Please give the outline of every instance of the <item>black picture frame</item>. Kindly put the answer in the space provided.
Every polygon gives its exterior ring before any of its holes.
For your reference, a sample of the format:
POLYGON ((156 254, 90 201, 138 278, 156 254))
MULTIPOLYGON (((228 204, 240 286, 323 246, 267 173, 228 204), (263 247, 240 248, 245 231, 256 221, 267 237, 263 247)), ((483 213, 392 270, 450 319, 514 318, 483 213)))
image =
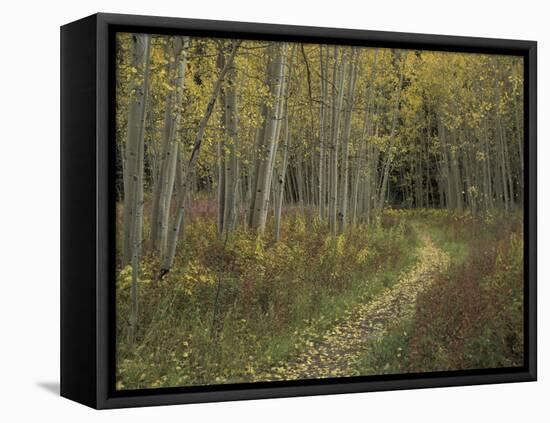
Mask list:
POLYGON ((479 38, 232 22, 98 13, 61 27, 61 395, 96 409, 299 396, 512 382, 535 381, 537 376, 536 279, 536 236, 537 43, 532 41, 479 38), (525 290, 524 367, 508 368, 330 379, 118 391, 114 389, 114 205, 114 142, 110 142, 114 132, 114 35, 117 31, 165 34, 183 34, 219 37, 297 41, 335 44, 519 55, 524 57, 525 199, 525 290))

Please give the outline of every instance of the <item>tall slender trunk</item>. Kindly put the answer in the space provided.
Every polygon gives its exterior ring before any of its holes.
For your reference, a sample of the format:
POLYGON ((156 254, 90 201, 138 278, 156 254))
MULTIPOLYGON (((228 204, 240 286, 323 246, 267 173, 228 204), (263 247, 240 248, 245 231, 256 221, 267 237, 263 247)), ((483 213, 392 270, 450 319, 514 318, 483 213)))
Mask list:
POLYGON ((350 56, 350 62, 348 80, 348 88, 346 96, 346 107, 344 113, 344 129, 342 151, 341 177, 339 193, 338 222, 338 233, 344 232, 348 218, 347 214, 348 204, 349 167, 349 146, 351 134, 351 129, 353 106, 354 98, 355 84, 358 66, 358 58, 357 49, 352 48, 350 56))
POLYGON ((168 71, 175 73, 172 82, 175 90, 168 93, 166 101, 165 120, 160 167, 156 185, 153 191, 153 202, 151 224, 151 239, 153 248, 162 256, 166 248, 172 196, 174 189, 177 156, 178 134, 180 124, 186 68, 187 50, 189 46, 189 37, 174 37, 171 51, 173 59, 173 67, 168 71))
POLYGON ((131 303, 129 319, 128 338, 131 347, 135 343, 138 311, 138 291, 139 265, 142 235, 143 205, 143 168, 145 115, 147 97, 149 73, 150 36, 142 34, 133 34, 131 55, 132 65, 137 71, 132 80, 128 110, 128 127, 126 145, 127 161, 126 165, 127 177, 127 190, 124 200, 124 216, 125 248, 124 256, 125 264, 131 264, 132 270, 131 297, 131 303))
POLYGON ((284 78, 286 59, 286 43, 282 43, 269 46, 271 59, 270 68, 272 68, 272 76, 269 82, 269 86, 273 104, 268 107, 267 119, 263 123, 265 129, 264 134, 265 138, 260 148, 258 160, 256 183, 256 188, 253 197, 253 202, 251 220, 251 227, 260 234, 264 233, 267 216, 271 183, 273 164, 278 141, 277 137, 279 130, 282 101, 284 82, 284 78))
POLYGON ((238 125, 237 108, 237 96, 236 91, 237 81, 236 70, 234 66, 227 72, 227 81, 225 93, 225 124, 227 135, 227 148, 229 157, 225 159, 225 176, 224 229, 227 237, 234 227, 236 215, 236 207, 237 191, 239 179, 239 165, 238 154, 239 142, 237 134, 238 125))
POLYGON ((523 128, 522 121, 520 118, 519 106, 523 106, 523 102, 518 99, 515 103, 514 108, 515 128, 516 140, 518 149, 520 169, 520 174, 519 181, 520 185, 519 190, 518 200, 520 203, 523 202, 524 181, 524 165, 523 142, 523 128))
POLYGON ((285 183, 288 160, 288 151, 290 147, 291 140, 290 135, 289 122, 288 113, 285 113, 284 124, 285 122, 285 129, 283 149, 283 158, 280 171, 277 180, 277 203, 275 207, 274 225, 275 237, 277 243, 280 239, 280 228, 282 208, 285 188, 285 183))
POLYGON ((178 239, 185 212, 185 201, 191 188, 192 178, 200 152, 207 124, 211 116, 223 82, 226 75, 229 70, 233 65, 234 59, 240 45, 240 41, 233 41, 231 50, 223 68, 219 73, 217 79, 214 84, 211 95, 208 102, 203 116, 199 124, 192 151, 184 172, 182 185, 178 197, 176 207, 176 213, 171 226, 171 230, 169 234, 167 248, 163 257, 159 275, 161 277, 171 270, 174 261, 178 239))
POLYGON ((441 179, 446 181, 445 200, 446 198, 446 207, 450 209, 456 209, 456 201, 455 186, 453 183, 453 176, 451 171, 450 156, 447 141, 447 132, 443 122, 439 119, 438 126, 438 133, 440 140, 442 160, 442 170, 441 179))
POLYGON ((324 219, 326 215, 326 187, 325 166, 326 158, 325 154, 326 142, 326 119, 327 109, 326 105, 328 96, 328 47, 326 47, 327 55, 325 59, 323 56, 323 45, 319 45, 321 75, 320 79, 321 91, 319 124, 319 188, 318 196, 319 198, 319 218, 324 219))
POLYGON ((333 85, 332 96, 332 113, 330 159, 329 188, 329 228, 334 235, 337 231, 337 216, 338 194, 338 158, 340 131, 340 118, 342 107, 344 91, 344 77, 347 64, 345 54, 342 54, 340 66, 338 63, 338 47, 334 46, 334 53, 333 85))
POLYGON ((385 200, 387 192, 388 181, 390 169, 393 161, 393 150, 396 140, 395 135, 397 124, 397 119, 400 107, 401 92, 403 84, 404 70, 407 54, 406 50, 401 58, 399 79, 396 96, 396 100, 394 105, 389 145, 387 149, 386 158, 383 167, 382 181, 381 182, 377 202, 375 207, 377 215, 381 213, 385 200))
POLYGON ((363 164, 366 160, 367 146, 367 137, 369 136, 371 125, 371 111, 376 73, 378 49, 375 49, 373 61, 367 84, 368 84, 368 87, 365 114, 362 135, 360 139, 359 156, 356 165, 351 198, 352 202, 351 211, 351 222, 353 227, 356 223, 358 211, 358 205, 361 203, 359 197, 359 186, 360 182, 363 178, 363 164))
MULTIPOLYGON (((226 197, 227 192, 226 188, 227 184, 226 163, 227 119, 226 103, 226 98, 224 86, 221 86, 219 95, 221 114, 221 127, 224 131, 221 135, 216 147, 217 157, 217 195, 218 199, 217 203, 218 207, 217 216, 217 227, 218 235, 221 237, 224 232, 224 226, 226 214, 226 197)), ((223 45, 220 45, 218 50, 217 65, 218 71, 222 70, 225 64, 225 54, 223 45)))
POLYGON ((453 143, 450 150, 451 158, 451 165, 452 181, 454 184, 454 190, 456 197, 456 207, 457 211, 462 212, 463 210, 463 187, 459 164, 459 155, 460 147, 458 144, 456 131, 454 131, 451 138, 453 143))

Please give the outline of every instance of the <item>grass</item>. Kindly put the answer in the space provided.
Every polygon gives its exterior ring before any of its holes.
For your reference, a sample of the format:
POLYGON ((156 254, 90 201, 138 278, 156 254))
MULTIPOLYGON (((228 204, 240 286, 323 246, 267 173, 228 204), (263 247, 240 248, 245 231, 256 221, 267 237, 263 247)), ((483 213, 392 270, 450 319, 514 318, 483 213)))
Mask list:
POLYGON ((117 388, 124 389, 247 382, 261 380, 273 369, 310 347, 311 343, 360 302, 367 302, 396 281, 398 274, 414 263, 418 241, 408 221, 390 212, 383 216, 381 223, 378 227, 359 226, 347 234, 335 237, 329 234, 324 223, 291 209, 286 211, 280 242, 276 243, 269 235, 261 239, 239 228, 227 242, 218 239, 213 212, 197 213, 187 227, 185 241, 177 256, 174 270, 156 285, 152 277, 158 265, 153 255, 146 255, 142 261, 139 288, 139 323, 136 347, 129 349, 126 340, 131 274, 129 267, 119 269, 117 279, 117 388))
POLYGON ((483 220, 466 215, 460 216, 454 215, 442 216, 434 211, 428 230, 435 242, 450 254, 451 264, 447 271, 437 275, 431 287, 418 297, 416 313, 413 320, 402 322, 382 339, 366 347, 355 369, 358 374, 376 374, 507 367, 523 366, 523 245, 522 216, 488 216, 483 220))
POLYGON ((153 277, 159 264, 155 256, 146 250, 141 263, 139 287, 139 322, 136 345, 130 349, 126 341, 131 273, 129 266, 117 270, 117 388, 127 389, 235 383, 269 380, 286 363, 312 347, 313 343, 358 305, 370 301, 398 280, 398 275, 415 265, 419 243, 417 230, 426 230, 438 247, 446 251, 452 259, 449 269, 436 275, 432 286, 418 296, 415 315, 411 320, 392 323, 386 337, 368 344, 349 373, 359 375, 516 366, 522 365, 523 356, 523 251, 522 216, 487 216, 482 219, 438 210, 386 210, 377 226, 360 225, 340 236, 332 236, 312 210, 285 209, 280 243, 273 240, 271 221, 263 238, 257 237, 240 226, 227 241, 218 239, 215 223, 215 208, 205 199, 194 203, 173 270, 157 284, 153 277))

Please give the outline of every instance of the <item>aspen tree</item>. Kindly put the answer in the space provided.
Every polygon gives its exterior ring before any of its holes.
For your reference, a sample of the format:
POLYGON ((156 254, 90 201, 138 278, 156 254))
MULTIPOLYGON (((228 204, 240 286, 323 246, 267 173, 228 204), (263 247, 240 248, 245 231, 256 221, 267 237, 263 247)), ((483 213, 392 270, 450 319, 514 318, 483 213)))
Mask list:
POLYGON ((400 59, 400 68, 398 85, 396 95, 395 104, 394 104, 389 144, 386 150, 386 158, 382 170, 382 179, 380 184, 378 197, 375 209, 377 214, 381 213, 387 193, 389 173, 394 156, 393 149, 396 141, 395 134, 397 127, 397 119, 399 111, 403 82, 404 70, 407 54, 406 50, 402 55, 398 52, 397 54, 400 59))
POLYGON ((334 46, 334 53, 333 83, 332 98, 332 111, 331 134, 330 157, 329 186, 329 228, 333 234, 336 234, 337 228, 338 172, 338 158, 340 135, 340 117, 342 109, 344 90, 344 76, 347 65, 346 60, 346 55, 342 54, 341 61, 338 65, 338 55, 339 51, 337 46, 334 46))
POLYGON ((358 57, 356 48, 351 49, 347 91, 346 98, 346 106, 344 112, 344 127, 342 151, 341 170, 341 176, 339 193, 338 220, 338 232, 343 233, 346 226, 348 203, 349 166, 349 146, 351 134, 352 115, 354 98, 355 84, 358 66, 358 57))
POLYGON ((270 61, 268 66, 272 69, 269 83, 269 87, 271 98, 271 104, 267 109, 267 117, 264 121, 262 130, 264 137, 260 142, 257 161, 257 168, 256 185, 255 190, 252 196, 251 217, 251 227, 260 234, 264 233, 267 215, 273 164, 274 154, 278 141, 277 136, 280 123, 280 116, 282 107, 281 102, 283 95, 284 77, 286 58, 286 43, 270 45, 269 49, 270 61))
POLYGON ((166 101, 165 118, 159 174, 153 194, 152 221, 151 239, 153 247, 160 255, 164 254, 166 247, 170 214, 170 208, 174 187, 176 171, 178 142, 177 138, 182 114, 183 93, 185 80, 187 52, 189 45, 189 37, 173 37, 171 47, 168 51, 172 58, 169 72, 173 72, 175 90, 169 90, 166 101))
POLYGON ((126 145, 126 154, 127 190, 124 198, 125 260, 126 264, 131 264, 132 270, 131 295, 131 307, 129 321, 128 341, 131 346, 135 343, 137 325, 139 264, 141 246, 143 210, 143 165, 144 143, 145 109, 147 98, 147 93, 149 70, 150 36, 143 34, 133 34, 131 41, 131 53, 132 79, 129 98, 128 111, 128 125, 126 145))
POLYGON ((194 142, 190 157, 186 165, 182 180, 181 192, 178 196, 176 207, 176 214, 171 225, 171 230, 168 237, 168 245, 162 260, 159 277, 164 276, 172 267, 174 261, 179 235, 185 212, 185 201, 191 187, 192 179, 197 161, 198 160, 207 124, 211 116, 223 82, 227 73, 232 66, 239 47, 241 43, 240 41, 233 41, 231 51, 215 82, 203 116, 200 121, 197 133, 194 142))

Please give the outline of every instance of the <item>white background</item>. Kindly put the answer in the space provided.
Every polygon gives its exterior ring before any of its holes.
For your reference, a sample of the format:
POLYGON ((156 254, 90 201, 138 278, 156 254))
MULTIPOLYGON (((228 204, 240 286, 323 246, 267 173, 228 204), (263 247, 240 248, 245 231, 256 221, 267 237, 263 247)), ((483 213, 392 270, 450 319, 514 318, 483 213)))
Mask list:
POLYGON ((413 0, 339 1, 259 0, 248 3, 243 0, 178 0, 72 1, 68 2, 7 0, 3 2, 0 45, 0 144, 0 421, 60 421, 167 422, 175 418, 187 421, 291 422, 324 421, 380 421, 465 422, 550 421, 549 399, 548 340, 550 306, 546 284, 549 274, 548 226, 546 222, 550 204, 545 185, 550 182, 548 135, 550 59, 549 14, 544 9, 545 1, 485 1, 455 0, 451 2, 413 0), (334 27, 537 40, 539 44, 539 327, 539 382, 531 383, 376 393, 148 408, 97 412, 57 396, 59 376, 59 41, 59 26, 97 11, 334 27))

